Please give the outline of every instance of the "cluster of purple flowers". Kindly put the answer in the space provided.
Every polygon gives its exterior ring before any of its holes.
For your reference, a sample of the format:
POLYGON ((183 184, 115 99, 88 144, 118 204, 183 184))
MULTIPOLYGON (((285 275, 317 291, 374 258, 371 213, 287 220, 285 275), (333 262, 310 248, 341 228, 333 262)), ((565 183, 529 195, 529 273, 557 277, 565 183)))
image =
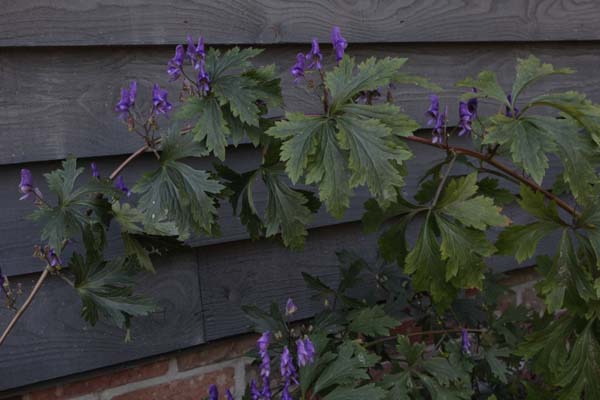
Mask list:
MULTIPOLYGON (((425 115, 430 118, 428 122, 429 126, 433 125, 432 139, 432 143, 442 143, 445 132, 448 119, 448 106, 445 107, 444 112, 440 112, 439 96, 435 95, 430 95, 430 106, 425 115)), ((478 103, 477 98, 473 98, 465 102, 461 101, 459 104, 459 121, 458 126, 460 129, 458 136, 472 133, 472 121, 476 118, 478 103)), ((473 92, 477 92, 474 88, 473 92)))
MULTIPOLYGON (((218 389, 216 385, 212 384, 209 389, 209 400, 218 400, 219 398, 219 394, 218 389)), ((229 388, 226 392, 226 399, 229 400, 234 400, 234 398, 229 388)))
POLYGON ((206 93, 210 91, 210 77, 205 69, 205 60, 206 54, 203 36, 199 38, 197 44, 194 44, 193 39, 189 36, 187 37, 188 45, 186 50, 183 45, 177 45, 176 48, 174 57, 169 60, 167 71, 170 77, 170 81, 175 81, 184 73, 183 66, 186 59, 189 59, 194 68, 198 72, 196 83, 198 90, 203 93, 206 93))
MULTIPOLYGON (((295 79, 296 82, 305 75, 305 69, 315 69, 321 72, 323 58, 317 38, 313 38, 310 52, 306 54, 298 53, 296 57, 296 62, 291 69, 291 74, 295 79)), ((331 40, 334 50, 337 63, 343 58, 345 50, 349 44, 342 35, 339 27, 335 26, 332 30, 331 36, 331 40)))
MULTIPOLYGON (((127 88, 121 88, 121 97, 114 110, 119 114, 120 118, 132 118, 131 114, 135 104, 137 92, 137 81, 132 81, 128 90, 127 88)), ((166 89, 161 89, 158 84, 154 84, 152 92, 152 103, 153 105, 150 117, 154 116, 156 114, 165 114, 172 109, 172 104, 167 100, 168 93, 166 89)))

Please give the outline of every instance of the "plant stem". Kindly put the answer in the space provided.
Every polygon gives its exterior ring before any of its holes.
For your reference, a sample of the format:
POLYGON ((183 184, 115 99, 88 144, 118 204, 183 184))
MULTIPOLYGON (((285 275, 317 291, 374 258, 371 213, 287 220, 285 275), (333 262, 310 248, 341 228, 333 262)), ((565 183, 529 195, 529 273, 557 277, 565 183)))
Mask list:
POLYGON ((403 139, 410 141, 427 145, 445 150, 454 152, 456 154, 463 154, 480 160, 490 165, 531 188, 544 194, 549 199, 554 202, 560 207, 576 218, 580 217, 581 214, 566 202, 560 198, 529 179, 494 159, 488 155, 469 149, 433 143, 428 139, 415 136, 408 136, 403 139))
MULTIPOLYGON (((462 332, 463 328, 457 328, 455 329, 445 329, 424 331, 414 332, 407 333, 403 335, 396 335, 380 338, 369 343, 364 346, 368 348, 374 346, 378 344, 387 342, 389 341, 396 340, 398 336, 406 336, 408 337, 422 335, 434 335, 439 334, 458 333, 462 332)), ((487 332, 487 329, 463 329, 468 332, 481 333, 487 332)))
MULTIPOLYGON (((144 153, 151 148, 148 144, 147 144, 142 147, 132 154, 115 169, 111 174, 109 178, 110 180, 114 180, 122 171, 127 165, 144 153)), ((159 141, 161 139, 156 139, 155 143, 159 141)))
POLYGON ((447 167, 444 175, 437 189, 433 200, 431 204, 431 209, 433 209, 436 205, 438 201, 444 186, 449 175, 453 167, 454 163, 456 159, 456 153, 452 153, 452 158, 447 167))
POLYGON ((49 274, 49 269, 50 268, 46 267, 43 272, 38 279, 33 289, 28 297, 24 303, 15 314, 7 327, 0 338, 0 344, 1 346, 21 316, 26 310, 39 290, 49 274))

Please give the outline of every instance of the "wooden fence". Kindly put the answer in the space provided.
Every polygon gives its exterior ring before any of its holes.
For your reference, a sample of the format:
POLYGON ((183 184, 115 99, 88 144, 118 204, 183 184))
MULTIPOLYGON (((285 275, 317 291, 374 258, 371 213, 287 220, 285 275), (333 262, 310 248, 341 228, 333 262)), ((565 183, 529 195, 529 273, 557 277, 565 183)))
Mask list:
MULTIPOLYGON (((39 228, 25 217, 32 209, 30 202, 18 201, 19 169, 27 166, 41 184, 42 174, 56 167, 62 158, 74 153, 86 165, 95 160, 105 175, 139 144, 116 119, 113 110, 120 88, 132 79, 139 79, 139 94, 149 90, 153 81, 167 85, 166 63, 186 35, 203 35, 209 45, 256 45, 267 48, 257 61, 262 64, 276 63, 282 75, 286 108, 297 111, 313 112, 319 104, 294 85, 288 73, 297 51, 307 51, 312 36, 327 44, 331 27, 339 24, 350 44, 348 51, 357 57, 390 55, 410 58, 406 71, 430 77, 447 90, 440 94, 442 102, 449 102, 451 113, 456 116, 458 91, 453 83, 483 69, 495 69, 502 84, 508 85, 514 74, 514 59, 531 53, 558 66, 575 68, 579 73, 537 85, 535 91, 579 89, 600 102, 599 2, 592 0, 337 0, 308 1, 294 0, 175 0, 168 2, 153 0, 98 1, 1 0, 0 7, 0 262, 13 283, 21 283, 27 293, 42 267, 31 255, 33 245, 39 243, 39 228)), ((133 343, 123 343, 121 332, 101 323, 91 329, 79 317, 80 301, 60 280, 49 280, 4 346, 0 347, 0 391, 182 348, 247 331, 249 325, 240 312, 240 304, 256 303, 263 306, 274 300, 283 303, 289 295, 298 301, 302 316, 308 316, 315 309, 299 272, 306 271, 333 283, 337 278, 334 250, 349 248, 373 255, 376 237, 363 235, 359 221, 368 192, 358 192, 343 220, 335 220, 321 212, 315 217, 304 252, 291 253, 273 241, 249 242, 244 229, 227 205, 220 209, 221 238, 196 238, 194 249, 160 259, 157 275, 147 275, 140 286, 162 306, 161 312, 135 322, 133 343)), ((426 91, 407 86, 397 98, 405 110, 424 124, 423 113, 428 105, 426 91)), ((419 172, 443 155, 415 144, 416 159, 411 161, 407 192, 413 191, 419 172)), ((248 145, 229 151, 227 163, 237 170, 251 169, 261 157, 248 145)), ((133 182, 152 164, 152 157, 141 158, 125 175, 126 181, 133 182)), ((512 260, 497 258, 495 268, 514 268, 512 260)), ((12 313, 0 310, 0 327, 4 326, 12 313)), ((112 253, 120 252, 116 235, 110 238, 112 253)), ((264 195, 257 193, 257 203, 264 203, 264 195)), ((171 84, 173 99, 178 88, 171 84)))

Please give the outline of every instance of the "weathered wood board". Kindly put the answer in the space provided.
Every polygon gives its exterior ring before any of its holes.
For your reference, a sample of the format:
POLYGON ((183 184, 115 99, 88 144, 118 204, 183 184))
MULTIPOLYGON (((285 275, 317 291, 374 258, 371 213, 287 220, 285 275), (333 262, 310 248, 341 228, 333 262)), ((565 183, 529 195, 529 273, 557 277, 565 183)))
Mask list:
POLYGON ((560 0, 480 0, 476 1, 402 0, 393 1, 371 0, 282 1, 276 0, 223 0, 219 1, 197 0, 177 0, 166 3, 158 0, 128 1, 102 0, 91 2, 37 0, 7 1, 2 2, 3 11, 0 16, 0 46, 79 46, 90 45, 171 44, 179 42, 185 33, 204 34, 212 43, 283 43, 308 41, 314 36, 327 39, 332 25, 343 26, 345 36, 352 42, 461 42, 595 40, 600 39, 597 22, 600 17, 600 6, 596 1, 560 0))

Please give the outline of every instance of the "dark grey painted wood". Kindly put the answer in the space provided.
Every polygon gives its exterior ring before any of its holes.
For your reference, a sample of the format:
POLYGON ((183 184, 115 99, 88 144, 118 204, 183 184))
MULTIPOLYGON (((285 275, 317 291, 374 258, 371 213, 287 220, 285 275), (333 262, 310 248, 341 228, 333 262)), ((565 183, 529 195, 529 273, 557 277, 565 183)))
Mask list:
MULTIPOLYGON (((196 253, 191 250, 160 260, 157 275, 147 274, 140 277, 139 284, 140 291, 156 300, 162 310, 148 317, 133 320, 133 342, 125 343, 122 331, 100 322, 96 327, 90 327, 79 316, 81 303, 76 293, 59 278, 51 276, 5 343, 0 348, 0 391, 50 379, 195 345, 205 342, 196 253)), ((38 275, 30 275, 12 279, 12 283, 22 283, 24 292, 28 294, 38 275)), ((13 313, 3 307, 0 310, 0 324, 3 328, 13 313)))
MULTIPOLYGON (((139 105, 148 104, 152 82, 167 83, 166 62, 172 55, 172 48, 63 48, 41 49, 4 49, 0 54, 0 127, 0 164, 61 159, 72 152, 80 158, 130 153, 140 146, 137 136, 128 132, 116 117, 113 108, 119 96, 119 89, 136 77, 139 82, 139 105)), ((457 97, 463 91, 454 88, 455 82, 484 69, 490 69, 498 72, 500 82, 508 89, 513 79, 516 57, 535 54, 545 61, 556 65, 573 67, 579 71, 576 75, 551 78, 533 87, 529 94, 538 94, 545 90, 577 90, 585 92, 595 101, 600 101, 600 80, 596 71, 600 61, 600 53, 596 43, 548 44, 509 44, 369 45, 352 45, 349 51, 358 57, 391 55, 410 58, 405 71, 429 77, 446 89, 441 101, 449 103, 451 120, 457 120, 457 97)), ((258 60, 259 64, 276 63, 281 71, 286 108, 291 111, 320 112, 319 99, 306 92, 303 85, 294 85, 288 72, 297 51, 308 51, 308 44, 294 46, 270 46, 258 60)), ((428 106, 428 91, 415 87, 400 87, 395 99, 408 114, 425 124, 424 112, 428 106)), ((171 99, 176 100, 179 87, 176 83, 167 85, 171 91, 171 99)), ((272 116, 282 115, 280 110, 273 110, 272 116)))
POLYGON ((238 0, 211 1, 205 0, 179 0, 166 3, 156 0, 147 0, 127 3, 104 0, 93 2, 55 2, 48 0, 3 1, 3 11, 0 17, 0 46, 52 46, 142 44, 171 44, 179 42, 187 33, 202 34, 212 43, 274 43, 305 42, 315 36, 327 41, 331 25, 340 25, 350 42, 433 42, 490 41, 579 40, 600 39, 596 24, 600 15, 600 7, 596 1, 558 0, 505 0, 501 2, 490 0, 471 1, 455 0, 446 1, 426 0, 378 1, 362 0, 357 1, 337 0, 318 1, 238 0))

